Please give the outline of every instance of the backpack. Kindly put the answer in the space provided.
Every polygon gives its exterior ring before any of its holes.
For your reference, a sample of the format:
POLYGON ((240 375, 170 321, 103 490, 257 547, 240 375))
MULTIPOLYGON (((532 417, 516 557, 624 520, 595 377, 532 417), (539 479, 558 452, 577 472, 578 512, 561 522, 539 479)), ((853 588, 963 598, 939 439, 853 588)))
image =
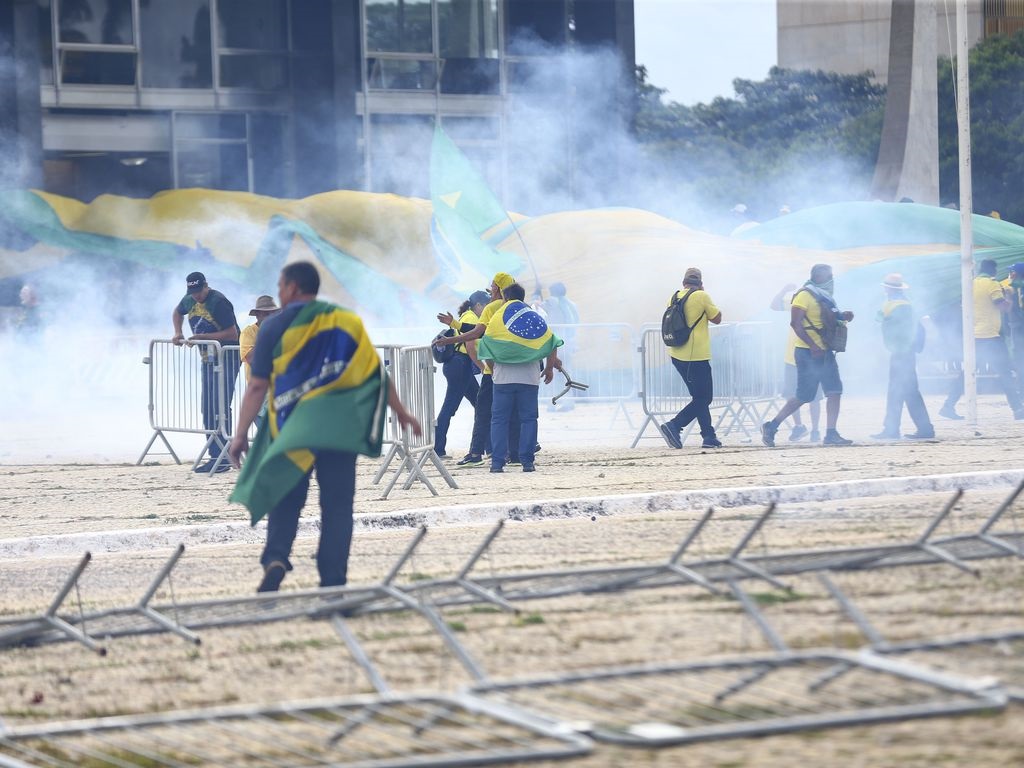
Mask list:
POLYGON ((431 351, 433 358, 437 363, 442 365, 453 357, 455 353, 455 345, 436 346, 438 339, 455 336, 455 331, 449 328, 440 332, 436 335, 431 343, 431 351))
POLYGON ((687 300, 696 289, 689 289, 681 299, 677 291, 673 293, 670 304, 663 314, 662 323, 662 339, 666 346, 673 347, 684 346, 688 341, 693 330, 703 316, 703 312, 692 325, 688 324, 685 317, 684 306, 687 300))
POLYGON ((807 291, 818 303, 821 311, 822 327, 814 326, 805 315, 805 330, 813 330, 817 332, 825 349, 837 352, 844 352, 847 346, 848 334, 848 327, 846 323, 838 318, 837 311, 819 298, 819 295, 805 287, 801 289, 807 291))

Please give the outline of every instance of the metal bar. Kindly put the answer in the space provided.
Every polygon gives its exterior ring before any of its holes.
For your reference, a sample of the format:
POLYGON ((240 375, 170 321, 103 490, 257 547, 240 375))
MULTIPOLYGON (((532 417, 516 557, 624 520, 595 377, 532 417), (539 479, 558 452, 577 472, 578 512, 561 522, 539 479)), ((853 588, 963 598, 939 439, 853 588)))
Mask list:
POLYGON ((694 540, 699 536, 707 522, 710 520, 714 513, 714 507, 710 506, 703 514, 696 524, 688 533, 669 559, 669 563, 677 563, 682 557, 694 540))
POLYGON ((883 646, 888 643, 861 611, 831 579, 828 570, 817 573, 818 579, 841 607, 867 638, 872 646, 883 646))
POLYGON ((141 608, 146 607, 163 582, 169 575, 186 549, 183 543, 178 545, 175 551, 165 564, 161 568, 147 590, 139 600, 137 607, 141 608))
POLYGON ((977 578, 981 576, 980 570, 972 568, 959 559, 948 553, 939 547, 929 543, 921 543, 918 547, 937 558, 951 565, 964 572, 977 578))
POLYGON ((382 694, 390 694, 391 690, 383 676, 379 672, 356 637, 340 614, 335 613, 331 617, 331 624, 345 643, 354 661, 360 666, 375 689, 382 694))
POLYGON ((514 606, 501 596, 490 590, 485 589, 469 579, 460 579, 456 582, 466 590, 485 601, 496 605, 508 612, 515 613, 519 613, 519 609, 514 606))
POLYGON ((776 509, 776 502, 772 501, 745 534, 731 552, 729 558, 730 560, 738 558, 742 552, 776 509))
POLYGON ((792 592, 792 587, 786 584, 773 576, 766 571, 742 559, 729 558, 727 561, 736 568, 743 571, 749 575, 767 582, 778 589, 788 592, 792 592))
POLYGON ((729 579, 728 585, 733 594, 741 604, 745 612, 756 624, 766 639, 776 651, 783 652, 789 651, 788 646, 767 620, 756 604, 739 585, 729 579))
POLYGON ((476 564, 500 533, 504 527, 505 519, 499 519, 489 532, 476 548, 455 578, 459 580, 465 579, 476 564))
POLYGON ((996 510, 985 522, 979 531, 979 535, 987 533, 1002 517, 1024 490, 1024 481, 1022 481, 1000 505, 996 510))
POLYGON ((426 525, 421 525, 414 536, 398 559, 392 566, 383 580, 383 585, 389 585, 397 576, 406 563, 413 555, 416 549, 429 531, 426 525))
POLYGON ((136 607, 136 611, 145 616, 158 625, 187 641, 197 645, 201 644, 201 639, 199 635, 175 622, 146 605, 141 605, 136 607))
POLYGON ((400 449, 400 443, 393 443, 377 471, 372 482, 374 485, 378 484, 383 477, 395 456, 395 455, 400 449))
POLYGON ((915 544, 924 544, 931 536, 935 530, 951 512, 956 503, 960 500, 964 493, 963 489, 958 489, 935 517, 929 524, 915 544))
POLYGON ((76 566, 68 576, 62 586, 54 597, 45 613, 45 617, 52 618, 75 585, 77 581, 91 560, 91 552, 86 551, 76 566))
POLYGON ((105 656, 107 652, 106 648, 98 644, 82 631, 57 616, 47 616, 44 620, 56 630, 63 633, 73 639, 76 640, 101 656, 105 656))

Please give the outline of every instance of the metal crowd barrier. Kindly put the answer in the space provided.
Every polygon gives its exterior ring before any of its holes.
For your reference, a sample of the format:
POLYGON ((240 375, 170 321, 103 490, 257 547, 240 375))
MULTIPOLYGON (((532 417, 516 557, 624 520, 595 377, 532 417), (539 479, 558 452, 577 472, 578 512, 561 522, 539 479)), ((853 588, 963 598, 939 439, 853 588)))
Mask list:
MULTIPOLYGON (((551 324, 550 329, 565 342, 558 350, 559 357, 574 381, 588 384, 588 390, 572 392, 562 403, 569 406, 575 403, 612 403, 616 405, 615 418, 622 413, 630 427, 634 427, 625 403, 636 400, 638 387, 636 340, 632 327, 625 323, 551 324)), ((542 389, 540 400, 548 400, 549 394, 542 389)))
MULTIPOLYGON (((714 393, 710 409, 718 414, 715 424, 716 431, 726 435, 737 429, 749 440, 778 397, 782 386, 784 336, 780 338, 776 326, 766 322, 744 322, 710 327, 711 359, 714 393)), ((663 417, 671 417, 684 408, 691 398, 662 341, 660 327, 645 326, 641 333, 639 352, 640 360, 640 398, 645 418, 630 447, 635 448, 650 424, 660 425, 663 417)), ((682 436, 684 443, 693 427, 693 422, 682 436)))
MULTIPOLYGON (((142 361, 149 366, 149 395, 148 408, 150 425, 154 431, 137 463, 141 464, 158 438, 162 441, 176 462, 182 464, 167 438, 167 433, 205 434, 206 440, 193 465, 194 470, 211 446, 226 447, 231 429, 230 407, 233 399, 235 383, 229 388, 226 383, 226 371, 234 369, 233 361, 238 359, 238 347, 222 347, 217 341, 192 341, 180 346, 169 340, 150 340, 148 356, 142 361), (208 416, 204 420, 204 393, 208 400, 205 406, 208 416)), ((227 460, 226 451, 222 450, 211 469, 211 475, 219 464, 227 460)))
POLYGON ((430 346, 375 345, 376 349, 394 383, 399 396, 406 408, 420 423, 422 432, 419 438, 402 429, 396 418, 389 413, 382 442, 389 447, 373 480, 373 484, 379 484, 396 459, 400 463, 382 492, 382 498, 387 498, 403 474, 407 474, 402 487, 406 491, 417 481, 422 482, 435 496, 439 494, 424 471, 427 461, 431 462, 451 489, 458 487, 434 450, 435 426, 434 397, 435 367, 430 346))

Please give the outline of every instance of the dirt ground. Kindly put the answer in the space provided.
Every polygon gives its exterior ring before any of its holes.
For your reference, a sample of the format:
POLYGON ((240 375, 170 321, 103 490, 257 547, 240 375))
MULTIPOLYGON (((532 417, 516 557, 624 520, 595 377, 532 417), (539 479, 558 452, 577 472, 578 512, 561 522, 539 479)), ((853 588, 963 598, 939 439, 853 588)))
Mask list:
MULTIPOLYGON (((503 500, 566 499, 657 491, 803 483, 1019 468, 1020 428, 993 399, 983 410, 980 427, 940 423, 941 441, 827 449, 783 442, 774 452, 733 438, 718 452, 674 451, 651 439, 635 450, 625 448, 635 429, 611 424, 612 410, 544 414, 537 474, 490 475, 485 469, 453 470, 460 487, 433 497, 422 487, 396 492, 385 502, 370 481, 377 464, 361 461, 356 512, 386 512, 503 500)), ((102 658, 75 644, 0 651, 0 719, 15 723, 240 702, 268 702, 370 691, 369 685, 329 623, 300 621, 206 632, 198 648, 168 636, 113 640, 102 658)), ((446 609, 444 619, 492 678, 623 664, 690 660, 769 647, 733 600, 683 586, 617 594, 532 601, 517 616, 476 608, 446 609)), ((0 466, 0 542, 25 537, 245 521, 244 511, 227 503, 233 472, 206 479, 173 464, 8 463, 0 466)), ((1003 713, 714 743, 651 751, 603 747, 573 764, 584 766, 691 766, 777 768, 793 766, 1008 766, 1024 764, 1024 708, 1013 704, 1003 713)), ((886 638, 893 640, 1020 628, 1024 563, 1006 559, 983 562, 979 580, 944 565, 836 576, 886 638)), ((694 510, 667 510, 656 513, 509 523, 476 571, 487 573, 657 561, 667 558, 699 516, 694 510)), ((750 552, 902 541, 916 537, 949 495, 921 493, 783 506, 752 544, 750 552)), ((421 618, 396 614, 355 618, 349 623, 394 689, 453 690, 470 680, 421 618)), ((794 596, 782 600, 767 584, 746 583, 791 647, 857 647, 863 641, 813 577, 791 578, 794 596)), ((173 574, 176 599, 250 594, 258 580, 258 541, 191 547, 173 574)), ((134 602, 170 551, 154 548, 96 554, 81 581, 81 600, 88 609, 134 602)), ((41 611, 74 563, 74 558, 27 555, 0 561, 0 615, 41 611)), ((401 576, 406 581, 455 573, 491 526, 483 524, 433 528, 401 576)), ((410 530, 358 530, 349 571, 352 584, 379 581, 414 533, 410 530)), ((752 522, 760 508, 738 507, 719 512, 689 551, 695 559, 728 551, 752 522)), ((1009 492, 1002 489, 968 492, 940 533, 973 531, 1009 492)), ((959 655, 925 659, 965 675, 1003 674, 1024 682, 1020 646, 1015 655, 997 660, 959 655)), ((285 589, 315 587, 314 538, 300 537, 285 589)), ((862 441, 876 426, 869 405, 852 403, 845 432, 862 441)), ((1024 529, 1024 501, 1002 525, 1024 529)))

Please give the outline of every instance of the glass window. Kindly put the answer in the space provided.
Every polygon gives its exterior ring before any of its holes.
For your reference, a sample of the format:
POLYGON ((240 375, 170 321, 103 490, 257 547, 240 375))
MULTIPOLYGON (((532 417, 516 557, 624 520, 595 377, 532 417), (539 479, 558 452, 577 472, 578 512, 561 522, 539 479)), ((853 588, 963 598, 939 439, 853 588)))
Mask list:
POLYGON ((498 59, 474 58, 449 58, 442 61, 441 92, 453 94, 497 94, 500 89, 500 64, 498 59))
POLYGON ((292 50, 307 52, 330 52, 332 48, 332 13, 330 0, 304 0, 300 3, 292 3, 292 50))
POLYGON ((438 0, 438 17, 440 52, 441 58, 496 58, 498 54, 498 11, 497 0, 438 0))
POLYGON ((140 23, 142 66, 142 83, 144 87, 167 88, 212 88, 212 59, 209 0, 174 0, 174 2, 140 2, 140 23))
POLYGON ((430 0, 365 0, 367 50, 373 52, 398 52, 431 53, 433 50, 430 0))
POLYGON ((377 58, 368 58, 367 63, 367 76, 369 88, 387 90, 433 90, 436 85, 436 63, 432 60, 420 60, 377 58))
POLYGON ((500 122, 497 117, 457 116, 442 116, 442 126, 449 137, 456 141, 461 140, 495 140, 499 138, 500 122))
POLYGON ((61 51, 61 68, 62 84, 116 85, 126 85, 131 86, 135 84, 136 57, 134 53, 84 51, 66 51, 61 51))
POLYGON ((44 85, 50 85, 54 84, 53 67, 53 43, 52 20, 51 0, 37 0, 37 31, 39 44, 40 64, 40 82, 44 85))
POLYGON ((174 130, 176 139, 230 139, 247 140, 246 118, 244 114, 220 112, 222 113, 176 113, 174 117, 174 130))
POLYGON ((548 46, 560 46, 566 44, 568 33, 567 0, 507 0, 507 52, 520 55, 538 55, 548 46))
POLYGON ((287 46, 287 14, 284 0, 218 0, 218 46, 225 48, 233 48, 267 50, 285 50, 287 46))
POLYGON ((287 61, 285 56, 265 54, 221 54, 220 59, 219 85, 224 88, 240 88, 267 91, 283 90, 287 85, 287 61))
POLYGON ((111 44, 134 45, 132 10, 132 0, 58 0, 59 40, 63 43, 111 44))
POLYGON ((186 142, 177 146, 178 188, 201 187, 205 188, 240 191, 249 191, 248 151, 246 144, 215 144, 196 142, 186 142))
POLYGON ((432 115, 388 115, 376 114, 371 116, 370 148, 370 161, 373 191, 394 193, 415 196, 429 196, 429 161, 433 124, 432 115))

